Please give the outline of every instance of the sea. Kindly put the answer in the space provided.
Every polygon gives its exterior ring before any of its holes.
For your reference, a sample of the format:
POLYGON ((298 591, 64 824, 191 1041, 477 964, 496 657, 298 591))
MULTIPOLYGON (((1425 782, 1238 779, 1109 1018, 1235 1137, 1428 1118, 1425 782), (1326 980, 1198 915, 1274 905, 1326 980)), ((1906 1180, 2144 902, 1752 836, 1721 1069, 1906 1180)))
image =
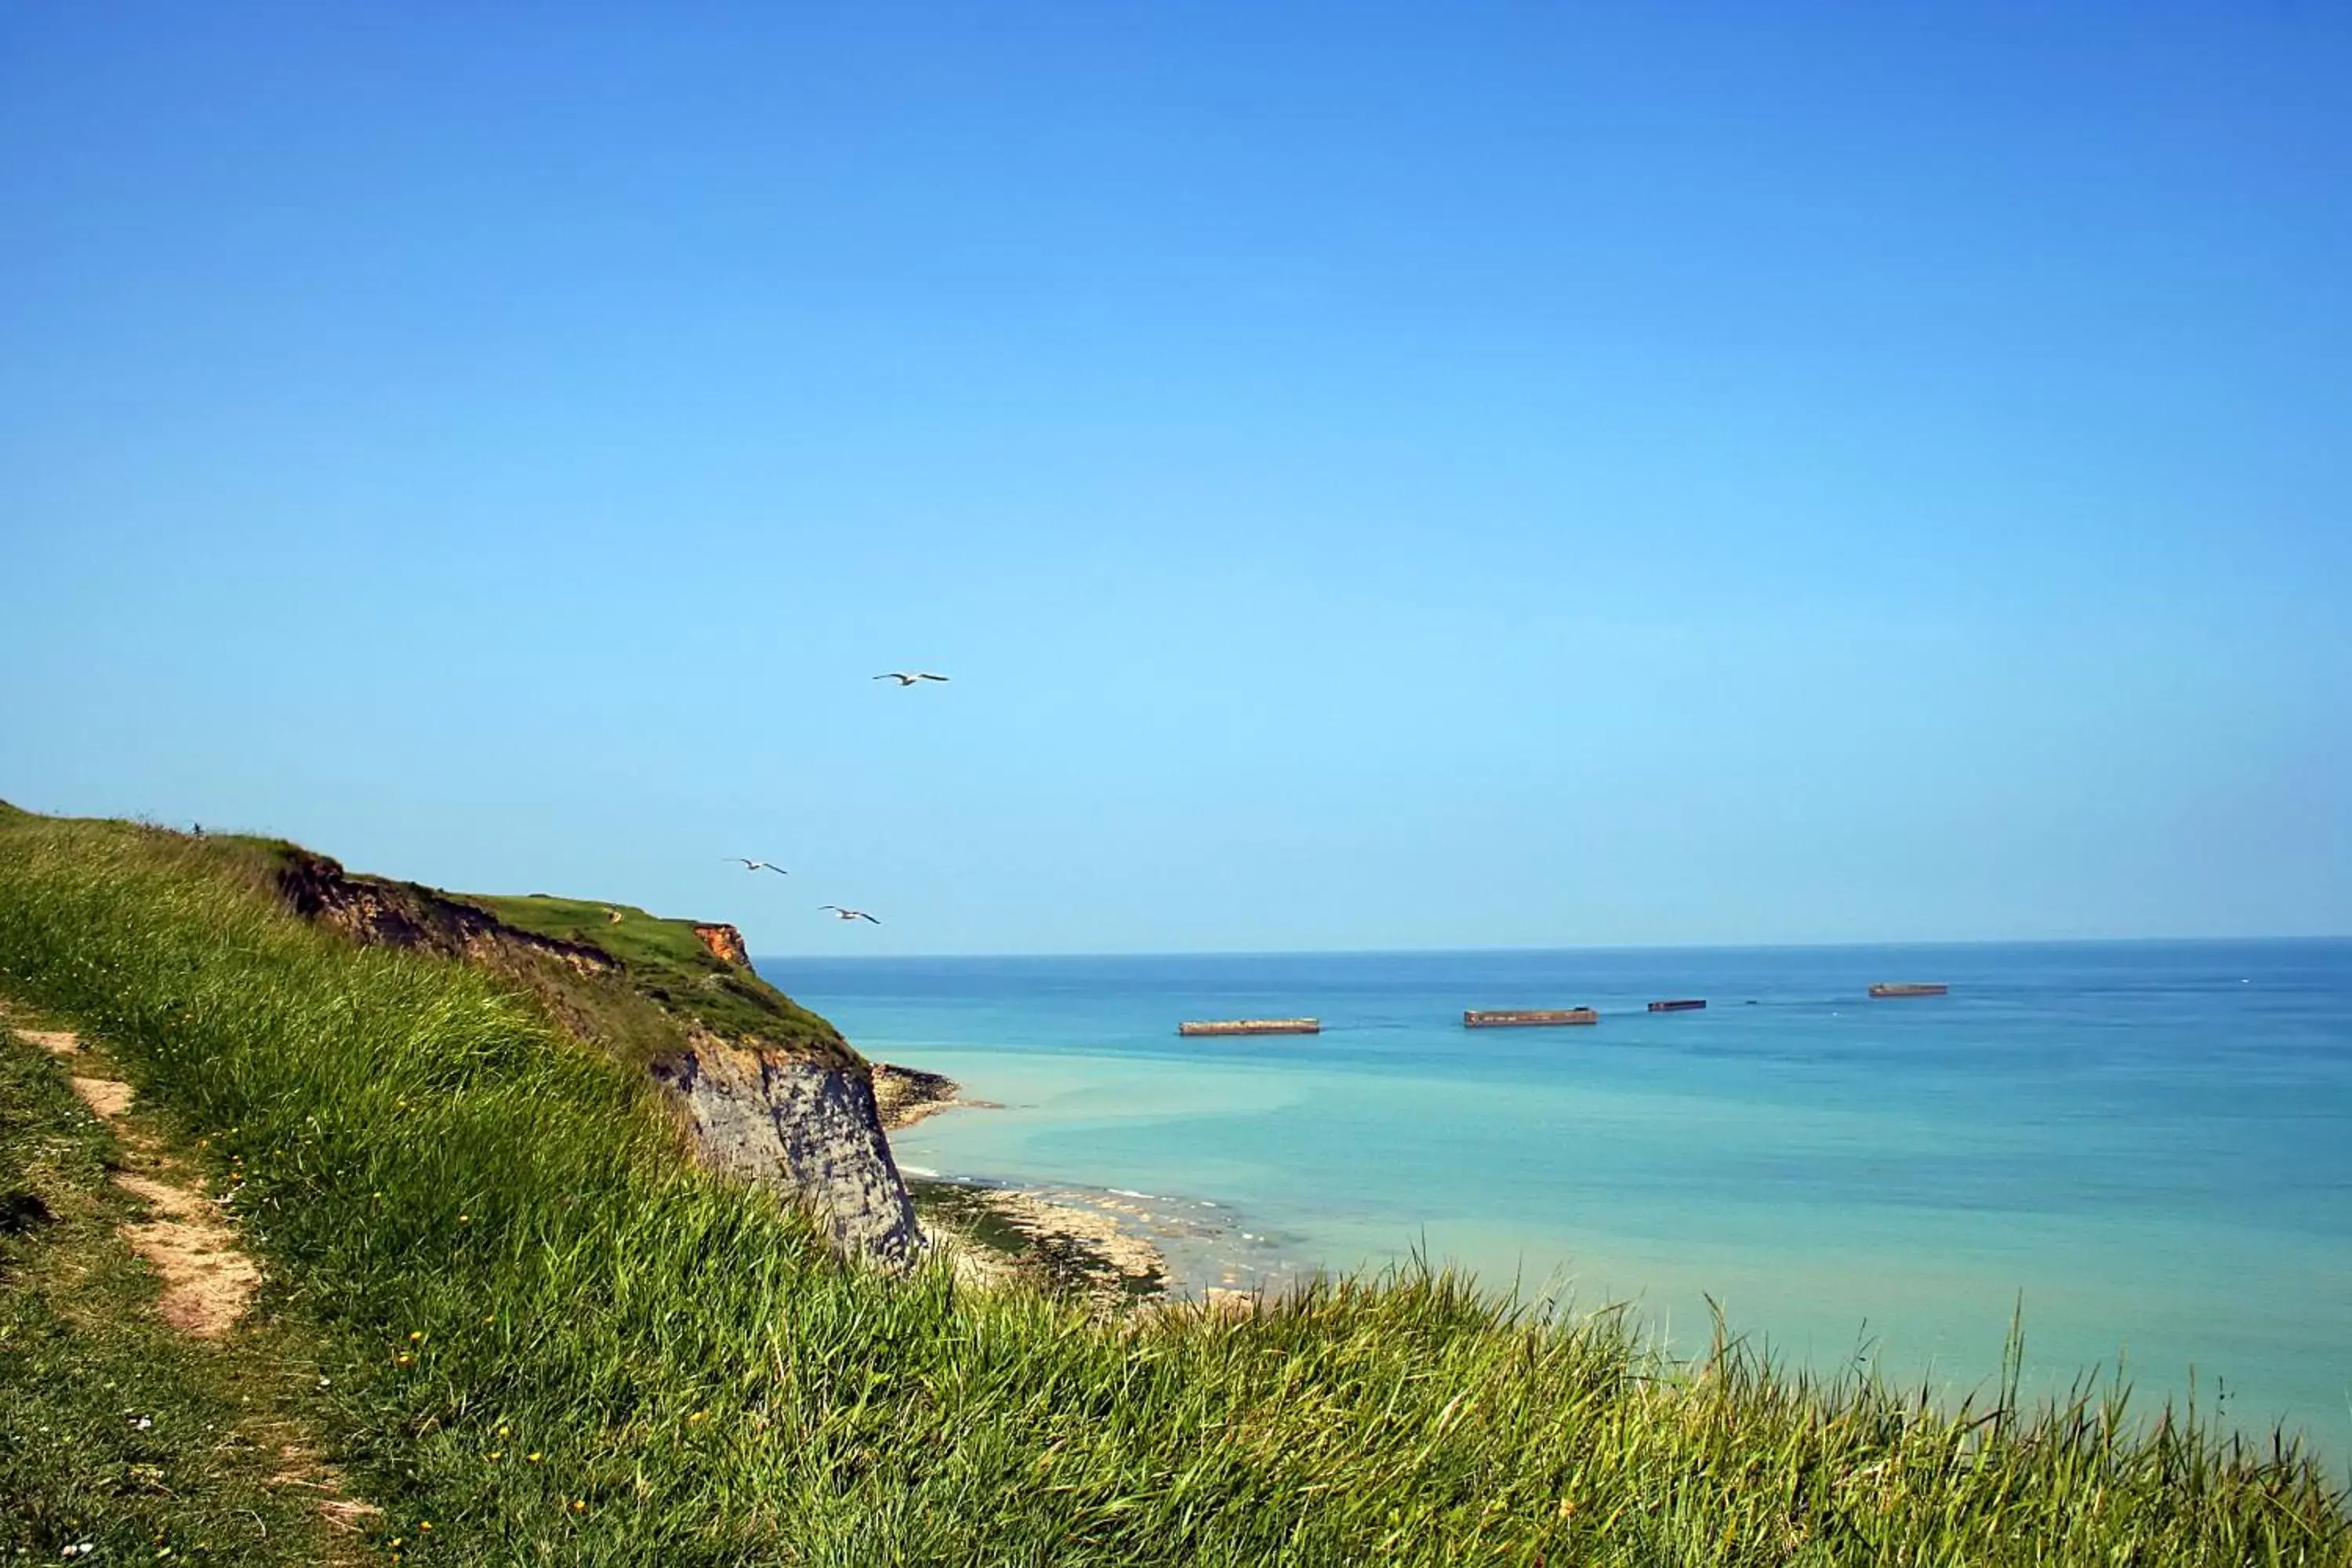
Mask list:
POLYGON ((1704 1354, 1717 1327, 1786 1363, 1832 1374, 1864 1368, 1948 1402, 1992 1394, 2013 1325, 2030 1393, 2123 1377, 2140 1413, 2194 1399, 2200 1415, 2263 1437, 2282 1422, 2339 1468, 2352 1455, 2352 940, 1925 946, 759 961, 761 973, 835 1021, 868 1057, 946 1073, 985 1107, 949 1110, 893 1136, 901 1164, 922 1175, 1036 1188, 1117 1212, 1163 1246, 1181 1289, 1278 1288, 1299 1276, 1452 1265, 1538 1308, 1579 1312, 1621 1304, 1672 1354, 1704 1354), (1465 1029, 1464 1009, 1595 1007, 1593 1026, 1465 1029), (1318 1016, 1316 1036, 1179 1037, 1184 1019, 1318 1016), (1946 996, 1871 1000, 1878 982, 1944 983, 1946 996), (1651 1015, 1648 1002, 1703 997, 1705 1009, 1651 1015))

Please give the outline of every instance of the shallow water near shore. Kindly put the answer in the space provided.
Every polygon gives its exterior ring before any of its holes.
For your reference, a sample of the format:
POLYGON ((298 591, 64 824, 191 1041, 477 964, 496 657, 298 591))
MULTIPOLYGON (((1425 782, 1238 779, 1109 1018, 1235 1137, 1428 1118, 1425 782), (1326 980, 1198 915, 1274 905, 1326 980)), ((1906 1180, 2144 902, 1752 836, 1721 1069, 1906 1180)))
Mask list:
POLYGON ((2022 1302, 2029 1385, 2044 1390, 2121 1353, 2147 1407, 2197 1385, 2200 1407, 2254 1430, 2283 1417, 2340 1464, 2352 1454, 2352 942, 2286 942, 1018 959, 760 960, 761 973, 837 1023, 867 1055, 946 1073, 1002 1110, 953 1110, 893 1137, 904 1163, 950 1176, 1108 1190, 1171 1222, 1171 1261, 1188 1288, 1383 1266, 1418 1250, 1533 1296, 1570 1289, 1580 1305, 1630 1299, 1680 1352, 1705 1350, 1711 1295, 1738 1331, 1822 1371, 1866 1358, 1949 1395, 1991 1386, 2012 1312, 2022 1302), (1596 1027, 1464 1030, 1464 1007, 1598 1006, 1596 1027), (1318 1015, 1319 1036, 1180 1039, 1181 1018, 1318 1015), (1868 1001, 1873 981, 1948 981, 1944 998, 1868 1001), (1706 995, 1706 1011, 1650 1016, 1646 1001, 1706 995))

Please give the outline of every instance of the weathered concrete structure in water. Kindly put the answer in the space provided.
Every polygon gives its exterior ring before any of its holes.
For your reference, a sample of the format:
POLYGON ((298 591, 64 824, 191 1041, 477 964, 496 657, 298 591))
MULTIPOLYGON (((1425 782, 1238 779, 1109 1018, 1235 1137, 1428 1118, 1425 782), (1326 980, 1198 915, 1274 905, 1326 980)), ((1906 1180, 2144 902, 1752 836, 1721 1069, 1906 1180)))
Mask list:
POLYGON ((1181 1022, 1178 1028, 1179 1036, 1229 1036, 1293 1034, 1320 1034, 1320 1023, 1316 1017, 1279 1019, 1253 1019, 1181 1022))
POLYGON ((1590 1026, 1598 1023, 1598 1014, 1589 1006, 1561 1009, 1513 1010, 1465 1010, 1463 1016, 1464 1026, 1468 1028, 1512 1026, 1590 1026))
POLYGON ((1867 991, 1870 997, 1876 998, 1891 998, 1940 996, 1948 994, 1948 985, 1939 983, 1888 983, 1872 984, 1867 991))
POLYGON ((1648 1011, 1652 1013, 1672 1013, 1705 1009, 1707 1005, 1705 999, 1675 999, 1653 1001, 1648 1004, 1648 1011))

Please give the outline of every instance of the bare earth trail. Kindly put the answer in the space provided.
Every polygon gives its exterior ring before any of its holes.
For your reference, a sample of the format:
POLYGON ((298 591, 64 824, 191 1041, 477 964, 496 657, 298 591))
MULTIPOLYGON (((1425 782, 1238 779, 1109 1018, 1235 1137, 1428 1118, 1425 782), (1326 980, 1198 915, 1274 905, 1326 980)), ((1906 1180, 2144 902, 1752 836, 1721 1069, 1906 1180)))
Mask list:
POLYGON ((204 1194, 190 1174, 163 1155, 154 1140, 128 1121, 135 1091, 121 1080, 84 1076, 74 1068, 86 1065, 77 1035, 65 1031, 19 1030, 21 1037, 54 1053, 68 1063, 71 1089, 110 1126, 136 1168, 116 1172, 114 1183, 149 1204, 152 1215, 143 1223, 124 1226, 124 1240, 154 1268, 163 1285, 159 1312, 173 1328, 201 1338, 216 1339, 226 1334, 248 1308, 260 1282, 260 1269, 241 1247, 216 1204, 204 1194))
MULTIPOLYGON (((136 1090, 118 1079, 87 1075, 101 1070, 71 1031, 16 1028, 17 1037, 51 1052, 66 1066, 71 1089, 109 1127, 124 1152, 129 1167, 113 1172, 112 1182, 149 1205, 148 1217, 121 1226, 123 1240, 153 1269, 161 1284, 157 1313, 170 1328, 194 1338, 216 1342, 226 1337, 249 1309, 261 1283, 261 1269, 243 1248, 223 1213, 224 1202, 206 1196, 197 1175, 164 1152, 157 1139, 130 1118, 136 1090)), ((279 1466, 268 1484, 314 1492, 319 1513, 341 1532, 356 1533, 379 1511, 374 1505, 344 1495, 341 1475, 317 1458, 316 1444, 298 1422, 279 1421, 273 1447, 279 1466)))

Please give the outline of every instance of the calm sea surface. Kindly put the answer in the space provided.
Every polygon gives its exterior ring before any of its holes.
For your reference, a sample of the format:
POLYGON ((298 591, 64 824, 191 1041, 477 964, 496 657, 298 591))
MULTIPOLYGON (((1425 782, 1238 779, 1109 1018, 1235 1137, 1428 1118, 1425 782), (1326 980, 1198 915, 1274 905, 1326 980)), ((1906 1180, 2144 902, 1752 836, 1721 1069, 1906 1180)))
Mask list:
POLYGON ((1118 1190, 1201 1239, 1171 1251, 1192 1284, 1383 1266, 1417 1249, 1530 1294, 1569 1292, 1580 1305, 1630 1299, 1678 1351, 1704 1350, 1711 1295, 1731 1323, 1785 1356, 1829 1369, 1871 1355, 1887 1371, 1956 1394, 1991 1381, 2012 1311, 2022 1302, 2029 1372, 2042 1384, 2123 1355, 2142 1398, 2186 1392, 2247 1427, 2285 1417, 2338 1461, 2352 1454, 2352 942, 1027 959, 761 960, 761 973, 837 1023, 866 1054, 945 1072, 1001 1110, 949 1111, 894 1139, 903 1163, 950 1176, 1118 1190), (1464 1007, 1598 1006, 1598 1027, 1465 1031, 1464 1007), (1318 1015, 1318 1037, 1179 1039, 1181 1018, 1318 1015), (1870 1002, 1869 983, 1948 981, 1947 998, 1870 1002), (1651 1016, 1647 1000, 1706 996, 1705 1012, 1651 1016))

